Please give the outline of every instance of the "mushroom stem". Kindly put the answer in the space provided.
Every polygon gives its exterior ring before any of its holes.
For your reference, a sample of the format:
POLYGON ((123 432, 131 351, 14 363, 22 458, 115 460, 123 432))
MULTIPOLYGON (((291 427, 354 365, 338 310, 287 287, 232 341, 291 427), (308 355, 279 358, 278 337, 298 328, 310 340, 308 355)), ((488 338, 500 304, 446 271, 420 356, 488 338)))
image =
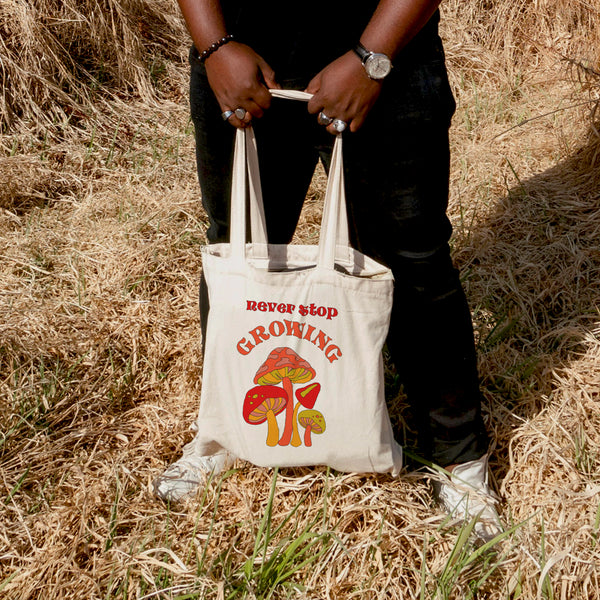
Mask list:
POLYGON ((279 437, 279 430, 276 418, 273 410, 268 410, 266 415, 267 419, 268 433, 266 442, 267 446, 273 447, 277 445, 279 437))
POLYGON ((294 399, 293 392, 292 383, 289 377, 282 377, 282 385, 288 396, 286 408, 286 416, 284 430, 281 438, 279 441, 279 446, 286 446, 290 444, 290 442, 293 430, 293 420, 294 414, 293 397, 294 399))
POLYGON ((291 440, 291 446, 297 447, 301 445, 302 441, 299 434, 298 428, 297 415, 300 407, 302 406, 300 402, 297 402, 294 408, 293 414, 292 427, 293 432, 291 440))
POLYGON ((306 427, 304 435, 304 442, 305 446, 309 447, 312 446, 311 433, 311 426, 310 424, 306 426, 306 427))

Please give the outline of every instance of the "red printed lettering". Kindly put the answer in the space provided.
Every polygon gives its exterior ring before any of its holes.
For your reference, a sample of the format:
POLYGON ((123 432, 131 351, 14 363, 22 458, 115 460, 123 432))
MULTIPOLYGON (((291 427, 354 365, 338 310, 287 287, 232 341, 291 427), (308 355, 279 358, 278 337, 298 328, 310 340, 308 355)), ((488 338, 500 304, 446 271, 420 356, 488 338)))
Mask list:
POLYGON ((289 303, 246 300, 246 310, 249 311, 274 312, 278 312, 282 314, 293 314, 296 308, 296 305, 289 303))
POLYGON ((332 339, 323 332, 324 331, 319 331, 319 332, 315 339, 312 340, 312 343, 319 346, 318 347, 322 350, 326 350, 325 349, 327 345, 331 340, 332 339))
POLYGON ((279 321, 273 321, 269 326, 269 331, 272 336, 278 337, 282 335, 286 330, 286 329, 283 323, 279 321))
MULTIPOLYGON (((284 319, 283 321, 275 320, 264 326, 258 326, 248 332, 248 338, 244 337, 239 340, 236 346, 237 351, 243 355, 247 355, 257 346, 273 337, 289 336, 308 341, 323 352, 331 364, 342 357, 342 353, 339 347, 331 343, 333 339, 321 330, 308 323, 289 320, 284 319)), ((282 304, 281 307, 286 309, 287 313, 287 305, 282 304)), ((258 310, 260 310, 260 301, 257 305, 258 310)), ((252 301, 247 301, 249 306, 252 301)), ((280 305, 277 305, 277 311, 280 305)))
POLYGON ((315 331, 315 327, 309 324, 306 325, 308 325, 307 330, 304 336, 304 339, 310 341, 310 338, 314 331, 315 331))
POLYGON ((300 323, 300 322, 284 320, 286 327, 286 334, 289 336, 294 336, 301 339, 303 335, 303 331, 305 323, 300 323))
POLYGON ((237 347, 237 349, 240 354, 245 355, 249 354, 251 350, 255 347, 251 342, 249 342, 244 338, 243 338, 238 342, 237 347))
POLYGON ((337 360, 342 356, 342 353, 338 346, 334 345, 331 345, 326 349, 325 354, 326 358, 332 363, 337 360))
POLYGON ((265 332, 265 328, 263 326, 259 326, 249 332, 253 337, 256 345, 257 345, 269 339, 270 335, 265 332))

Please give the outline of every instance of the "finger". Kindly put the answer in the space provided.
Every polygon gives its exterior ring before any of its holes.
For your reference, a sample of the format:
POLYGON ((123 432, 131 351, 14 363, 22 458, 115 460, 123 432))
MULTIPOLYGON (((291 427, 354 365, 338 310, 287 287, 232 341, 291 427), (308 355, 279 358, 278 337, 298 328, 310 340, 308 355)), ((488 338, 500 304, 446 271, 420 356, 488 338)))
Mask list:
POLYGON ((240 119, 234 116, 228 121, 231 126, 238 128, 245 128, 252 124, 252 117, 250 113, 246 113, 246 117, 244 119, 240 119))
MULTIPOLYGON (((230 111, 233 113, 226 119, 225 119, 228 124, 234 127, 239 128, 244 128, 250 123, 252 116, 245 110, 243 119, 236 115, 235 111, 230 111)), ((222 115, 224 119, 225 110, 222 115)))
POLYGON ((315 100, 314 97, 309 100, 307 108, 309 113, 312 114, 316 114, 322 111, 324 111, 324 107, 322 103, 318 100, 315 100))
POLYGON ((324 109, 323 100, 317 95, 320 89, 320 85, 321 81, 319 76, 317 76, 311 80, 305 90, 307 92, 314 96, 309 100, 308 105, 308 112, 311 114, 315 114, 319 112, 324 109))
POLYGON ((262 116, 262 111, 267 110, 271 104, 272 97, 268 90, 263 84, 253 89, 249 100, 244 105, 245 108, 250 111, 253 115, 258 117, 262 116), (260 110, 260 115, 255 113, 260 110))
POLYGON ((305 90, 305 91, 314 95, 315 94, 319 91, 320 87, 320 83, 321 79, 319 75, 317 75, 311 80, 305 90))
POLYGON ((331 124, 326 127, 326 129, 329 133, 333 135, 337 135, 342 133, 348 130, 351 122, 337 118, 336 117, 331 124))
POLYGON ((353 133, 360 129, 362 126, 364 122, 366 117, 364 116, 357 116, 353 118, 349 124, 348 129, 353 133))
POLYGON ((259 67, 261 71, 262 76, 267 88, 276 89, 281 89, 281 86, 276 80, 275 72, 273 70, 263 59, 259 63, 259 67))
POLYGON ((321 126, 326 127, 332 123, 334 119, 330 117, 329 117, 328 113, 323 110, 322 109, 317 116, 317 123, 321 126))
POLYGON ((241 120, 234 116, 228 120, 228 123, 232 126, 236 128, 245 128, 246 124, 241 120))
POLYGON ((261 118, 264 113, 263 107, 253 100, 249 100, 244 103, 243 107, 247 112, 242 120, 247 121, 253 117, 257 118, 261 118))
POLYGON ((239 107, 233 113, 227 120, 229 124, 237 128, 244 128, 250 125, 254 116, 260 117, 263 113, 263 111, 253 103, 250 107, 252 110, 252 112, 243 107, 239 107), (240 114, 243 110, 243 116, 240 116, 240 114))

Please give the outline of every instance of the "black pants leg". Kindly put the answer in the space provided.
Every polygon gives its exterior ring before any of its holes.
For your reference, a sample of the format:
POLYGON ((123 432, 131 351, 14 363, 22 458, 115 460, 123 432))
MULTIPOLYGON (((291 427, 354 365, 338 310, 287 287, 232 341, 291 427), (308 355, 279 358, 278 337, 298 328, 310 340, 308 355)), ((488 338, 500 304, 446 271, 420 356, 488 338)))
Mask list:
POLYGON ((448 243, 452 229, 446 214, 448 197, 449 159, 448 129, 454 106, 440 47, 440 56, 416 68, 394 72, 384 84, 384 91, 363 128, 355 134, 346 135, 344 148, 346 185, 353 227, 353 242, 360 250, 390 266, 395 276, 394 306, 388 340, 388 347, 416 417, 421 452, 442 466, 477 459, 487 451, 488 442, 481 416, 481 402, 471 316, 458 274, 452 264, 448 243))

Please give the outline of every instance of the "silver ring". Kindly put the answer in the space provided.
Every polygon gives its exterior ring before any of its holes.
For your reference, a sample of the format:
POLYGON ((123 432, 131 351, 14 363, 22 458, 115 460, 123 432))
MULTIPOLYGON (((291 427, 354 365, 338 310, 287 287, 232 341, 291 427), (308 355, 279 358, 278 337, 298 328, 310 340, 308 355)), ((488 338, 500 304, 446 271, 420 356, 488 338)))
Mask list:
POLYGON ((318 115, 318 122, 320 125, 327 126, 332 123, 334 119, 330 117, 327 116, 324 112, 320 112, 318 115))
POLYGON ((240 107, 238 107, 234 112, 235 115, 238 119, 243 120, 246 114, 246 110, 244 108, 240 107))
POLYGON ((337 131, 335 132, 341 133, 345 130, 347 126, 346 122, 340 119, 334 119, 332 123, 333 128, 337 131))
POLYGON ((229 120, 230 117, 234 115, 234 111, 229 110, 225 110, 221 115, 222 119, 225 121, 229 120))

